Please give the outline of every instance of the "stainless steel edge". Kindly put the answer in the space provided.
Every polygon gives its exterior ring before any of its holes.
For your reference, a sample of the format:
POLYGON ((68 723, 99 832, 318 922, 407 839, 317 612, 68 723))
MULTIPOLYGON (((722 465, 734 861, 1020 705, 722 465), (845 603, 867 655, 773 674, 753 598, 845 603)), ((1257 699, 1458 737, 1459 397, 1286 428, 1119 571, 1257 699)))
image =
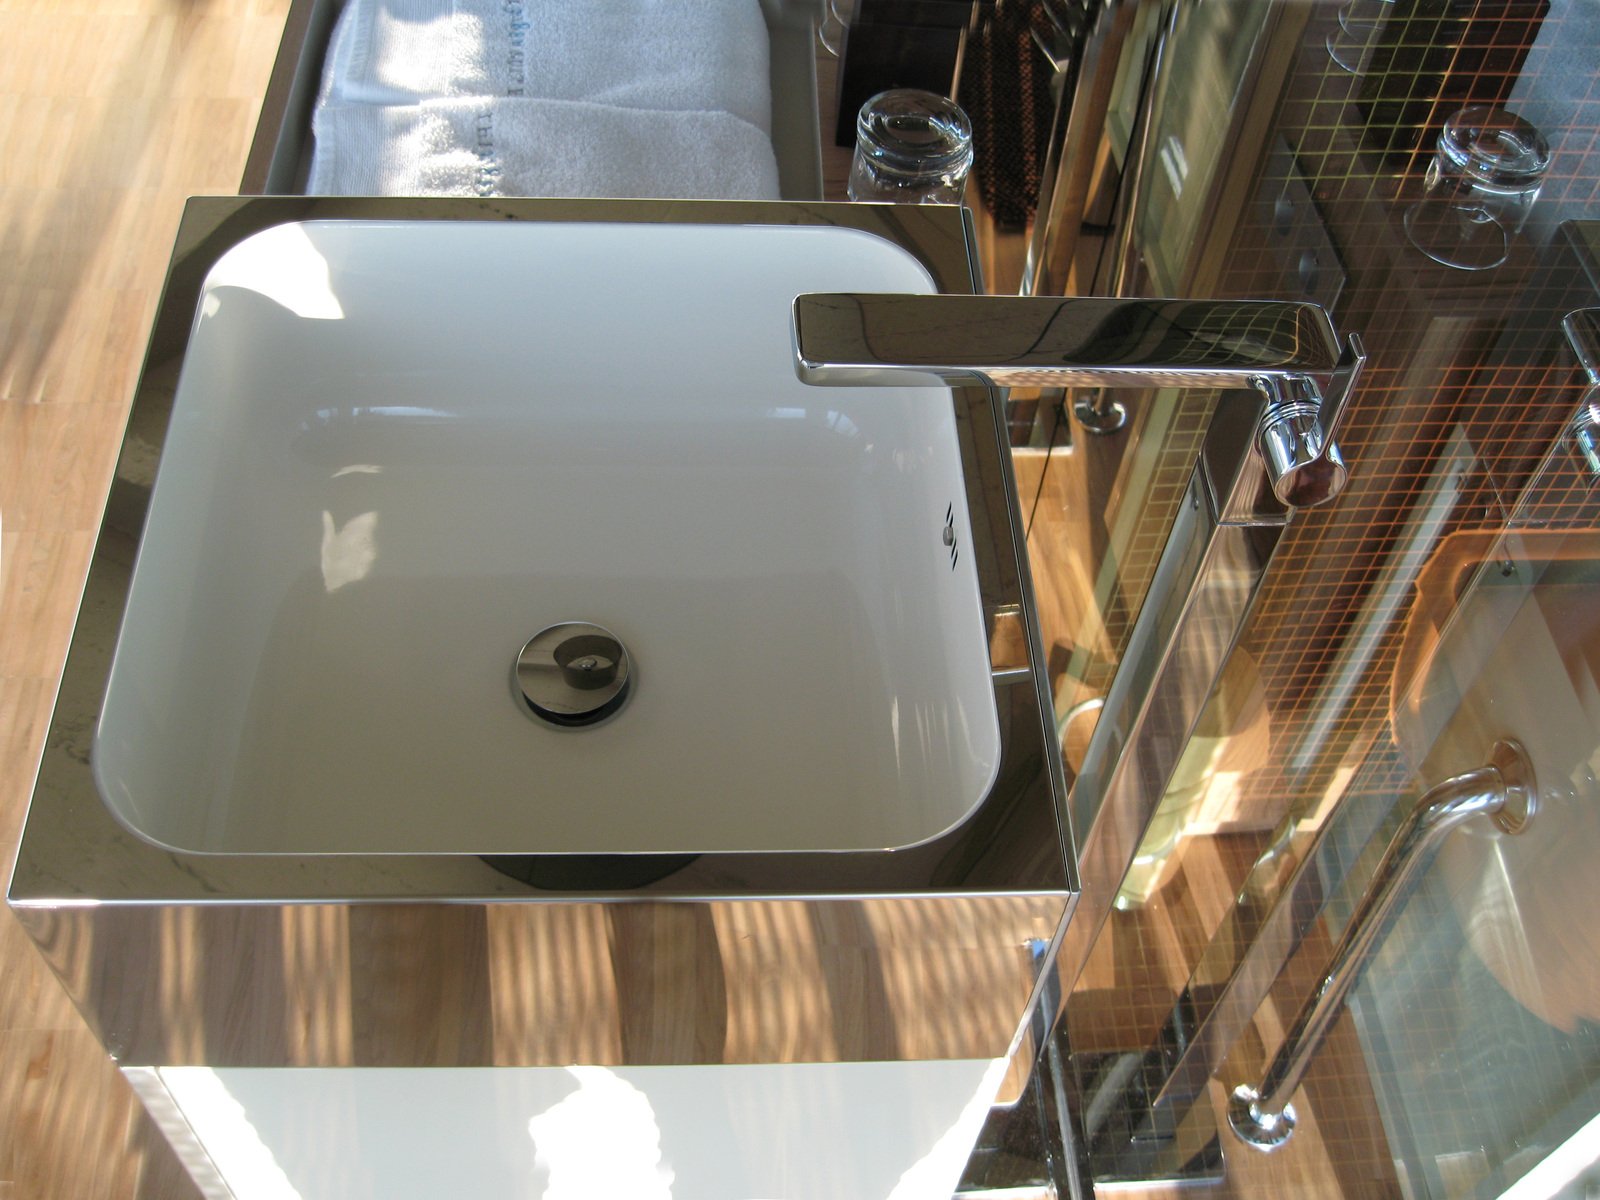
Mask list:
POLYGON ((1027 943, 1051 937, 1060 919, 1060 896, 966 896, 787 901, 761 899, 696 902, 409 902, 384 904, 118 904, 18 910, 18 917, 110 1055, 124 1065, 456 1067, 830 1062, 1001 1058, 1012 1049, 1037 982, 1027 943))
MULTIPOLYGON (((642 884, 612 870, 640 862, 595 862, 586 881, 551 882, 538 872, 560 856, 530 856, 511 864, 465 855, 194 855, 164 850, 121 827, 98 798, 89 764, 93 733, 198 290, 211 263, 245 236, 282 222, 316 220, 608 221, 845 226, 909 248, 943 290, 974 287, 965 218, 953 208, 723 202, 222 197, 193 199, 185 213, 94 554, 7 898, 107 1048, 125 1064, 474 1066, 593 1063, 841 1061, 1003 1056, 1014 1049, 1039 985, 1026 945, 1058 936, 1075 887, 1046 690, 996 684, 1004 757, 991 795, 963 825, 925 846, 860 854, 704 854, 642 884)), ((984 611, 1030 602, 996 394, 965 386, 947 393, 956 408, 984 611)))
POLYGON ((825 295, 798 296, 794 308, 797 359, 802 377, 815 384, 886 382, 903 375, 933 376, 956 384, 983 377, 998 386, 1055 387, 1096 385, 1138 387, 1183 386, 1246 387, 1259 376, 1330 374, 1340 362, 1340 348, 1327 314, 1316 305, 1260 301, 963 296, 825 295))
POLYGON ((341 4, 327 0, 291 0, 279 48, 275 57, 240 183, 241 194, 258 194, 296 191, 310 135, 311 111, 321 77, 321 66, 341 4))

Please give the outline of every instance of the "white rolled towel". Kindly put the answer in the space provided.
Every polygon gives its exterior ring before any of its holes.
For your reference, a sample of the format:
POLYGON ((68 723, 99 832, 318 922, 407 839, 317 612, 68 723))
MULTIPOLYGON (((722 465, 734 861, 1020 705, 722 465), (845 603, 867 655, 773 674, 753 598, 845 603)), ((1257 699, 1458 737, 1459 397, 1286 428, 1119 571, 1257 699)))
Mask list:
POLYGON ((776 159, 767 133, 725 112, 684 112, 623 108, 587 102, 498 97, 430 101, 408 106, 335 105, 318 110, 314 117, 315 146, 308 193, 315 194, 779 199, 776 159))
POLYGON ((725 111, 770 133, 771 111, 769 35, 758 0, 348 0, 334 31, 325 63, 321 103, 397 106, 440 97, 492 96, 585 101, 615 106, 687 111, 725 111))

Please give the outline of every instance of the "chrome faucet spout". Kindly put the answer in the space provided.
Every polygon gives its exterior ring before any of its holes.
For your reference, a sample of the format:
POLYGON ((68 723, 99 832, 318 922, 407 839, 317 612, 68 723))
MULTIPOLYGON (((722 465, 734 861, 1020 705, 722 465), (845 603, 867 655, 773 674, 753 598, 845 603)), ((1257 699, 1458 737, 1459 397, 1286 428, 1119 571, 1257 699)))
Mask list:
POLYGON ((1344 486, 1346 471, 1333 434, 1366 355, 1357 337, 1341 346, 1327 313, 1318 305, 1294 302, 868 294, 807 294, 794 303, 794 340, 799 376, 808 383, 850 385, 958 384, 979 381, 1001 387, 1143 387, 1184 386, 1255 388, 1268 402, 1257 432, 1257 447, 1276 497, 1287 506, 1302 507, 1330 500, 1344 486))

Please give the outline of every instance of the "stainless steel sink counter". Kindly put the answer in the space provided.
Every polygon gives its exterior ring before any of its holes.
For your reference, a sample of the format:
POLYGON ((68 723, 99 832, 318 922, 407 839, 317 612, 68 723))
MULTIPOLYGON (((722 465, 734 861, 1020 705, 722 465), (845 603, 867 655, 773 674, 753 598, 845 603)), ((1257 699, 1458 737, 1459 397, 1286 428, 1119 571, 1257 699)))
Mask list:
MULTIPOLYGON (((195 854, 164 850, 124 828, 100 799, 90 764, 91 747, 200 287, 213 263, 248 235, 292 220, 514 221, 843 226, 879 235, 913 252, 943 292, 970 292, 977 281, 960 209, 778 203, 227 197, 192 200, 186 212, 110 492, 9 892, 10 903, 113 1052, 126 1062, 227 1062, 239 1065, 334 1065, 342 1052, 308 1034, 361 1011, 384 1061, 423 1066, 585 1061, 577 1020, 533 1051, 490 1036, 440 1037, 437 1022, 503 1003, 507 982, 548 954, 605 968, 625 1009, 661 1013, 660 963, 689 979, 720 979, 721 1029, 748 1003, 738 981, 758 968, 835 992, 864 969, 880 983, 862 994, 864 1034, 820 1040, 795 1033, 845 1016, 794 1016, 788 1031, 745 1040, 703 1037, 672 1050, 654 1036, 603 1055, 628 1061, 787 1061, 1006 1055, 1028 1008, 1031 962, 1026 943, 1055 937, 1077 892, 1061 769, 1029 592, 1020 521, 996 393, 977 387, 953 390, 977 573, 992 646, 1026 646, 1026 661, 996 649, 994 683, 1002 746, 998 778, 970 819, 933 841, 904 850, 661 855, 195 854), (432 980, 416 994, 460 988, 458 1009, 405 1000, 398 1016, 376 1000, 389 973, 414 972, 423 961, 432 980), (329 1008, 330 980, 316 965, 331 954, 362 964, 370 989, 329 1008), (924 1011, 928 994, 982 1006, 998 1020, 958 1023, 924 1011), (203 980, 186 1019, 173 1009, 172 973, 203 980), (902 996, 884 972, 897 956, 916 965, 902 996), (654 988, 625 988, 621 977, 644 970, 654 988), (205 1026, 203 1039, 180 1034, 182 1019, 205 1026)), ((626 262, 598 264, 626 287, 626 262)), ((564 1006, 577 982, 550 984, 564 1006)))

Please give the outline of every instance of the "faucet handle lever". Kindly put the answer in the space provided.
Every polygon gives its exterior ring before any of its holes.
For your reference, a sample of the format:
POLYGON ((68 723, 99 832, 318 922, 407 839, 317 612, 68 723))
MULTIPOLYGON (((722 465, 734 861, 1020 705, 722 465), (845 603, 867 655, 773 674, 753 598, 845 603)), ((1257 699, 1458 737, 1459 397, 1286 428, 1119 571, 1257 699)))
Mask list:
POLYGON ((1360 335, 1352 333, 1347 335, 1325 396, 1322 413, 1326 436, 1331 440, 1335 437, 1351 396, 1368 357, 1360 335))
POLYGON ((1308 375, 1257 375, 1249 381, 1268 400, 1257 429, 1257 446, 1274 496, 1287 507, 1302 508, 1326 503, 1341 492, 1349 476, 1335 435, 1367 357, 1359 335, 1348 336, 1325 391, 1308 375))

